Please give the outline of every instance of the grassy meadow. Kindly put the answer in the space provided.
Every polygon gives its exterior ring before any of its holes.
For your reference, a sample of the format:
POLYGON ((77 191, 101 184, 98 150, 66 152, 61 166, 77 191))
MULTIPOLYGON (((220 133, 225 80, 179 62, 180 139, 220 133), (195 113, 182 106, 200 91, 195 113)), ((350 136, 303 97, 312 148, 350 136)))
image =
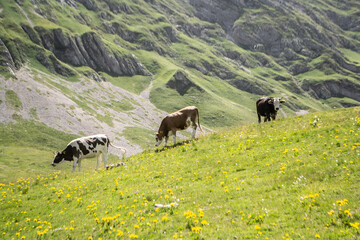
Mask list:
MULTIPOLYGON (((256 123, 232 129, 227 129, 164 149, 152 149, 126 159, 126 166, 100 171, 71 172, 71 166, 67 165, 61 170, 55 170, 33 176, 25 173, 17 174, 17 181, 0 183, 1 194, 0 199, 0 233, 2 239, 318 239, 359 239, 360 207, 359 203, 360 189, 360 107, 315 113, 279 120, 260 125, 256 123), (155 208, 155 204, 170 205, 162 208, 155 208)), ((92 164, 95 160, 83 161, 83 166, 92 164)))

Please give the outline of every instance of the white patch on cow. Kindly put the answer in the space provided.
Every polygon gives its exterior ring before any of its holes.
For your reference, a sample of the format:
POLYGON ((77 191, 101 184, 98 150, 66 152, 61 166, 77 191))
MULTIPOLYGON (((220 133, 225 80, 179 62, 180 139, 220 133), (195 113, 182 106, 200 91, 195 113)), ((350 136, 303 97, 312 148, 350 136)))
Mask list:
POLYGON ((278 98, 274 98, 273 101, 274 108, 277 112, 280 108, 280 99, 278 98))
POLYGON ((187 128, 192 124, 191 119, 192 118, 188 117, 185 124, 185 130, 187 128))
POLYGON ((194 127, 192 133, 192 138, 195 138, 196 133, 196 129, 194 127))

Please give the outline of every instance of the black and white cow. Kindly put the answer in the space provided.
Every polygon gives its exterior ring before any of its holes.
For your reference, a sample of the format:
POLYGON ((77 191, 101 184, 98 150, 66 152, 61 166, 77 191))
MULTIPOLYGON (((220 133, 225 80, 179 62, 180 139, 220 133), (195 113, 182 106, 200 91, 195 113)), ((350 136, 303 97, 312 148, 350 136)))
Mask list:
POLYGON ((81 160, 85 158, 90 158, 97 157, 97 163, 96 170, 98 170, 99 164, 101 160, 101 156, 104 163, 104 168, 106 168, 107 161, 108 157, 108 149, 109 145, 122 150, 125 154, 127 149, 115 146, 114 146, 106 135, 102 134, 97 134, 99 135, 94 135, 80 138, 72 140, 62 152, 56 152, 52 165, 55 166, 60 163, 64 161, 74 161, 73 166, 73 170, 74 172, 77 164, 80 172, 81 168, 81 160))
POLYGON ((266 97, 262 97, 256 102, 256 106, 258 118, 258 122, 261 123, 261 116, 265 117, 264 122, 269 121, 271 121, 270 116, 274 121, 276 118, 277 112, 280 108, 280 104, 285 103, 285 100, 283 100, 279 98, 266 97))

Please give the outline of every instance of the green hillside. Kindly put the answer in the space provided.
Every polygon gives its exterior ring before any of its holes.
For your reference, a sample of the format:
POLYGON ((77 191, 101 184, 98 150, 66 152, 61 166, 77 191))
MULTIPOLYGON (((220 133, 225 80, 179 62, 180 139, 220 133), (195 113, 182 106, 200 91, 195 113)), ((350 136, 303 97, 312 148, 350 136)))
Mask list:
MULTIPOLYGON (((260 96, 267 95, 283 97, 289 102, 283 109, 288 116, 293 116, 299 110, 318 111, 338 107, 358 106, 360 100, 357 93, 360 88, 359 79, 359 36, 358 21, 359 5, 357 1, 349 0, 347 5, 334 0, 314 2, 305 1, 287 2, 280 4, 276 1, 212 1, 205 0, 191 1, 174 0, 170 1, 156 0, 117 1, 113 0, 81 0, 55 1, 18 0, 0 2, 0 72, 6 78, 16 78, 18 70, 27 67, 41 75, 49 74, 75 82, 85 78, 101 81, 106 81, 138 95, 153 83, 150 93, 150 101, 158 108, 169 113, 188 105, 197 105, 202 111, 204 125, 214 128, 257 121, 253 104, 260 96)), ((88 108, 81 106, 85 112, 90 112, 88 108)))
MULTIPOLYGON (((34 176, 36 172, 15 174, 18 180, 11 183, 3 182, 0 186, 1 191, 0 206, 1 213, 0 232, 2 239, 209 239, 356 239, 360 237, 359 225, 360 219, 359 197, 360 165, 360 107, 316 113, 269 122, 265 124, 252 124, 222 131, 204 136, 195 141, 185 142, 173 148, 150 150, 126 159, 126 166, 98 172, 88 171, 71 173, 71 166, 64 164, 61 171, 56 170, 34 176), (172 205, 168 208, 154 208, 155 204, 172 205)), ((83 162, 83 166, 90 166, 96 161, 90 159, 83 162)), ((40 149, 56 149, 58 145, 49 144, 40 149)), ((10 144, 16 145, 16 138, 9 137, 10 144)), ((66 143, 69 136, 58 136, 66 143)), ((24 143, 30 146, 25 137, 24 143)))

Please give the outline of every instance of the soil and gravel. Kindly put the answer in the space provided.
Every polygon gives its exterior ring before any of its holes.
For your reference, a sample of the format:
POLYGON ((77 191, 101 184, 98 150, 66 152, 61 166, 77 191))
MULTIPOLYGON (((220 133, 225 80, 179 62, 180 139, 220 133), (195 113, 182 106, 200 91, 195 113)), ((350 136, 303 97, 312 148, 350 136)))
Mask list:
MULTIPOLYGON (((50 127, 67 133, 76 134, 82 136, 103 133, 107 134, 115 145, 125 147, 128 151, 126 155, 129 156, 142 151, 141 147, 137 144, 129 141, 122 133, 125 128, 130 127, 136 127, 156 131, 161 120, 167 113, 156 108, 149 100, 149 93, 151 85, 140 96, 120 88, 108 82, 96 82, 90 79, 85 78, 75 82, 70 82, 65 79, 48 75, 42 72, 30 71, 28 67, 24 67, 15 73, 16 78, 5 79, 0 76, 0 123, 14 122, 13 114, 18 114, 24 119, 31 119, 45 124, 50 127), (17 95, 22 104, 21 108, 16 109, 6 103, 5 92, 12 89, 17 95), (112 104, 115 102, 121 103, 123 101, 132 105, 131 110, 127 111, 120 111, 115 109, 112 104)), ((121 151, 110 147, 110 153, 122 156, 121 151)))

